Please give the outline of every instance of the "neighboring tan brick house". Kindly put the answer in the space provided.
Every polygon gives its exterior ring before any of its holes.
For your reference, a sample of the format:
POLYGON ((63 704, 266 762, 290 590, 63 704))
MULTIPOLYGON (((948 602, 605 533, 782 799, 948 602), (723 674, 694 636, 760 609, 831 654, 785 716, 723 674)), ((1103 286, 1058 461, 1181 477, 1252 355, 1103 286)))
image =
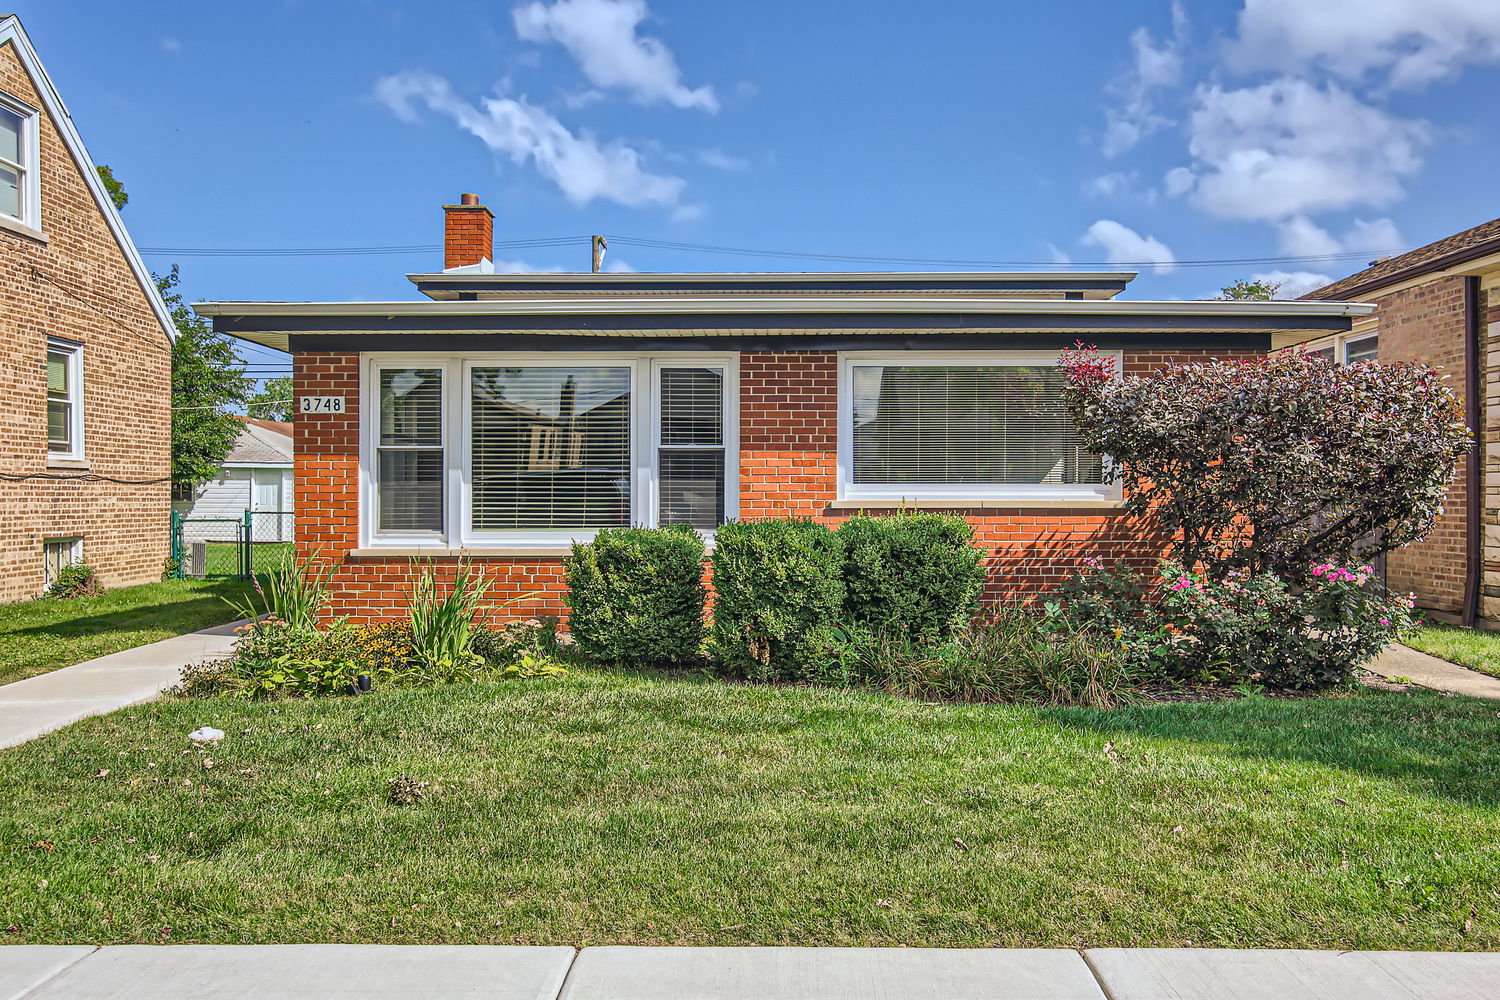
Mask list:
POLYGON ((1462 462, 1449 491, 1444 516, 1426 539, 1387 555, 1387 581, 1394 590, 1416 592, 1419 605, 1443 620, 1500 627, 1500 218, 1403 254, 1379 260, 1364 270, 1302 297, 1308 301, 1356 299, 1379 306, 1372 315, 1356 320, 1350 333, 1310 341, 1305 347, 1342 362, 1363 360, 1423 362, 1449 375, 1449 385, 1464 402, 1467 423, 1476 430, 1475 448, 1462 462))
POLYGON ((493 274, 491 214, 469 195, 447 212, 446 271, 408 276, 428 300, 391 303, 214 302, 195 306, 223 332, 292 353, 298 412, 295 428, 296 525, 300 548, 339 560, 335 612, 362 622, 401 613, 413 556, 429 555, 450 566, 465 551, 491 574, 496 601, 534 594, 510 613, 562 612, 562 558, 570 542, 606 525, 686 522, 706 530, 726 520, 793 515, 835 521, 859 510, 939 509, 967 516, 988 553, 991 595, 1040 592, 1058 584, 1088 556, 1149 562, 1161 547, 1130 522, 1102 461, 1081 448, 1059 399, 1058 351, 1081 339, 1115 355, 1128 373, 1176 362, 1265 352, 1316 336, 1343 334, 1370 306, 1319 302, 1133 302, 1116 299, 1133 273, 1017 273, 493 274))
POLYGON ((0 16, 0 400, 0 602, 35 597, 60 566, 83 557, 97 570, 104 586, 159 580, 168 551, 170 411, 171 320, 58 95, 15 16, 0 16))

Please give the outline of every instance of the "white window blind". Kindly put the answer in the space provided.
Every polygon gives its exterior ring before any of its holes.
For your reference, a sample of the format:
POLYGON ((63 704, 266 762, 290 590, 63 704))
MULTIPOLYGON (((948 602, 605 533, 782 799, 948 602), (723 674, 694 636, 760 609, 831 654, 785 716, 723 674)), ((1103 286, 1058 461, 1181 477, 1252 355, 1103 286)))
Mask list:
POLYGON ((523 366, 471 368, 471 529, 476 532, 598 528, 631 524, 632 367, 591 366, 523 366))
POLYGON ((853 425, 852 483, 859 484, 972 484, 993 485, 1100 484, 1107 481, 1102 460, 1082 446, 1062 401, 1063 372, 1054 365, 948 366, 857 364, 852 367, 853 425))
POLYGON ((71 454, 74 450, 73 430, 74 418, 73 368, 71 352, 50 349, 47 354, 47 423, 49 452, 56 454, 71 454))
POLYGON ((659 413, 658 480, 658 524, 684 523, 700 529, 714 529, 725 519, 724 374, 721 369, 700 367, 684 368, 663 367, 658 370, 659 413))
POLYGON ((394 533, 440 533, 444 524, 443 371, 435 368, 387 368, 379 370, 379 414, 377 452, 377 523, 379 531, 394 533))

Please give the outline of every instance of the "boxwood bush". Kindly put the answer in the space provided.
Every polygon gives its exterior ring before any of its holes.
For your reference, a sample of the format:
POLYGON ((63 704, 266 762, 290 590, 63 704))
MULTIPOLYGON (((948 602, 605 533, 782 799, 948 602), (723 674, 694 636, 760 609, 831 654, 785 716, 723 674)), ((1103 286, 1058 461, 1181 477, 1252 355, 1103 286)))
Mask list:
POLYGON ((842 544, 834 532, 821 523, 800 519, 768 519, 725 524, 718 530, 712 562, 715 592, 714 617, 714 646, 718 667, 728 673, 757 680, 821 681, 818 673, 828 662, 827 652, 842 609, 844 593, 842 544))
POLYGON ((970 621, 976 611, 984 581, 983 552, 972 545, 972 528, 964 518, 934 513, 906 513, 885 517, 857 516, 849 519, 835 532, 843 542, 845 587, 844 608, 846 621, 895 638, 944 642, 970 621))
POLYGON ((639 665, 672 666, 695 661, 701 654, 705 634, 704 617, 705 591, 703 582, 704 542, 690 527, 680 525, 657 529, 605 528, 590 543, 574 543, 571 556, 564 559, 568 588, 567 599, 571 612, 569 626, 580 653, 593 660, 639 665))

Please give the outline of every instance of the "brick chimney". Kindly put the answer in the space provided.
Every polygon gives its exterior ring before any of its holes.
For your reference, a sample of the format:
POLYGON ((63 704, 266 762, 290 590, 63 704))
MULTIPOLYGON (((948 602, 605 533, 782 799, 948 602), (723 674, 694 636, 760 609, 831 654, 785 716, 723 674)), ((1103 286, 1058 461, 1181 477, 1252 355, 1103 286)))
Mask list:
POLYGON ((493 214, 488 208, 480 204, 478 194, 463 193, 457 205, 444 205, 445 221, 445 269, 476 264, 481 260, 493 260, 493 214))

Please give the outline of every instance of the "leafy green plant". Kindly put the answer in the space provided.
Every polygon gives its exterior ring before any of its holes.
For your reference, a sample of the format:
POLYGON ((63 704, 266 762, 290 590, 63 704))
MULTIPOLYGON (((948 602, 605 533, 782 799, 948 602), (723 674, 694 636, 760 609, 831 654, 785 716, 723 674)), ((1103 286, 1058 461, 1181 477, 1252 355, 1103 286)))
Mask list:
POLYGON ((81 561, 62 567, 58 572, 46 592, 45 597, 57 599, 68 599, 89 596, 96 596, 103 592, 98 581, 96 571, 88 564, 81 561))
POLYGON ((826 651, 844 599, 842 543, 827 526, 807 519, 767 519, 727 523, 718 530, 712 562, 715 594, 713 634, 717 668, 727 673, 758 680, 815 680, 828 662, 826 651))
POLYGON ((471 649, 475 619, 490 588, 490 582, 473 568, 467 557, 461 554, 454 565, 451 581, 445 586, 439 579, 435 563, 430 559, 412 559, 412 571, 415 578, 408 598, 408 614, 411 626, 413 666, 434 678, 471 679, 485 661, 471 649))
POLYGON ((972 526, 962 517, 932 513, 907 512, 891 516, 853 516, 836 530, 844 550, 845 620, 886 634, 911 639, 946 640, 967 624, 976 612, 985 576, 982 551, 972 545, 972 526))
POLYGON ((331 597, 330 584, 338 564, 320 558, 320 550, 315 548, 300 560, 284 552, 275 568, 253 581, 255 591, 243 600, 225 599, 240 617, 252 622, 266 615, 298 627, 314 630, 331 597))
POLYGON ((250 698, 270 698, 340 694, 346 692, 360 674, 370 674, 380 684, 393 678, 394 672, 373 670, 359 661, 359 629, 339 619, 322 628, 288 622, 273 616, 242 626, 231 657, 188 667, 173 692, 186 696, 232 695, 250 698))
POLYGON ((656 666, 677 666, 699 659, 705 635, 704 543, 698 533, 684 524, 657 529, 611 528, 601 529, 592 542, 573 544, 571 556, 563 561, 567 575, 570 630, 582 655, 594 661, 656 666))

